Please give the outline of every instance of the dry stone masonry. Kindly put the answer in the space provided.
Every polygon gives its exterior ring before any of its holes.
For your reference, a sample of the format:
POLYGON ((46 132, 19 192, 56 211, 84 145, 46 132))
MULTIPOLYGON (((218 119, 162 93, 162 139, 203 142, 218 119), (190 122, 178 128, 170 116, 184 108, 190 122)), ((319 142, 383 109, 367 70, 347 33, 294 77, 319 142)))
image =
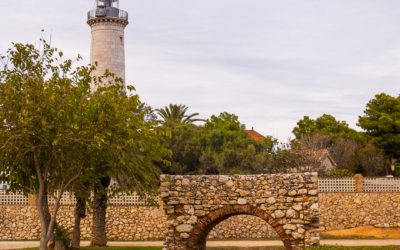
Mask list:
POLYGON ((233 176, 181 176, 161 175, 161 196, 165 204, 164 209, 167 215, 167 225, 166 250, 201 250, 206 249, 206 239, 212 229, 221 222, 235 215, 251 215, 259 217, 274 228, 287 249, 300 249, 319 243, 319 224, 318 191, 318 177, 316 173, 306 173, 302 174, 292 174, 233 176))
POLYGON ((320 232, 328 231, 349 229, 364 226, 373 226, 377 228, 397 228, 400 224, 400 193, 319 193, 320 215, 320 232))
POLYGON ((276 238, 280 238, 276 232, 267 222, 260 218, 255 216, 245 215, 238 215, 229 218, 215 226, 209 234, 208 233, 207 239, 214 239, 218 240, 223 239, 254 239, 267 238, 271 239, 276 238))
MULTIPOLYGON (((377 228, 398 228, 400 224, 400 193, 323 193, 319 192, 320 232, 329 234, 330 231, 351 229, 366 226, 373 226, 377 228)), ((106 225, 108 238, 118 240, 163 240, 168 232, 166 228, 167 217, 163 209, 151 206, 110 206, 107 211, 106 225)), ((0 205, 0 240, 34 240, 39 238, 40 225, 36 207, 25 205, 0 205)), ((217 224, 208 235, 208 239, 245 238, 278 238, 276 231, 264 220, 258 217, 250 215, 238 215, 229 218, 217 224)), ((67 228, 73 226, 73 206, 62 206, 57 220, 67 228)), ((91 213, 87 212, 88 217, 82 221, 82 239, 89 239, 91 230, 91 213)))
MULTIPOLYGON (((162 208, 158 208, 153 206, 112 206, 107 209, 106 230, 108 239, 117 240, 164 240, 165 234, 166 222, 167 218, 162 208)), ((35 206, 21 205, 9 205, 7 206, 0 206, 0 240, 36 240, 40 238, 40 222, 38 213, 35 206)), ((209 234, 208 239, 245 238, 264 238, 271 237, 275 238, 279 237, 274 229, 263 220, 255 216, 239 215, 228 219, 217 225, 209 234)), ((72 227, 74 223, 74 206, 62 206, 57 217, 58 222, 66 228, 72 227)), ((81 227, 81 239, 90 239, 92 215, 88 210, 87 218, 82 220, 81 227)))
MULTIPOLYGON (((106 228, 107 238, 115 240, 146 240, 155 239, 159 240, 165 238, 165 230, 166 216, 162 210, 151 206, 111 206, 107 208, 106 228)), ((0 240, 35 240, 40 238, 40 225, 38 212, 35 206, 20 205, 22 206, 0 206, 0 240)), ((74 224, 74 206, 62 206, 57 216, 57 222, 66 228, 71 228, 74 224)), ((91 229, 92 213, 88 210, 87 217, 81 221, 81 239, 90 239, 91 229)))

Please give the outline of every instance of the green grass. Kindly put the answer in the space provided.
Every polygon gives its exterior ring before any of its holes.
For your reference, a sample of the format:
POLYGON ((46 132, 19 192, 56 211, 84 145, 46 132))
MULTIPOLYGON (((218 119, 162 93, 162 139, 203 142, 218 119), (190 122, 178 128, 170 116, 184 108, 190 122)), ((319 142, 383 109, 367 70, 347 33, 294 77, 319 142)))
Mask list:
MULTIPOLYGON (((126 246, 113 246, 111 247, 106 247, 102 248, 98 247, 82 247, 79 249, 86 250, 161 250, 165 247, 144 247, 126 246)), ((24 248, 19 250, 39 250, 39 248, 37 247, 35 248, 24 248)), ((49 247, 48 250, 50 249, 49 247)))

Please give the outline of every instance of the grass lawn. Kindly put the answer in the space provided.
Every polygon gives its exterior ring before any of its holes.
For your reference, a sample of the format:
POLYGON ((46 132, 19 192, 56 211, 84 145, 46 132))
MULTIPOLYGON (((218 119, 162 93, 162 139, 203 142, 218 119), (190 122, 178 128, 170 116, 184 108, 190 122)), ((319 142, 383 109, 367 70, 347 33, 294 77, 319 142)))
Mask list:
MULTIPOLYGON (((400 246, 362 246, 352 247, 340 246, 324 245, 316 247, 310 249, 315 250, 390 250, 388 249, 396 250, 400 250, 400 246)), ((80 249, 84 250, 162 250, 164 247, 127 247, 121 246, 123 247, 109 247, 103 248, 83 247, 80 249)), ((268 247, 251 247, 247 248, 239 247, 212 247, 206 248, 212 250, 260 250, 264 249, 273 250, 281 250, 285 248, 282 246, 270 246, 268 247)), ((26 248, 22 250, 37 250, 40 248, 26 248)))

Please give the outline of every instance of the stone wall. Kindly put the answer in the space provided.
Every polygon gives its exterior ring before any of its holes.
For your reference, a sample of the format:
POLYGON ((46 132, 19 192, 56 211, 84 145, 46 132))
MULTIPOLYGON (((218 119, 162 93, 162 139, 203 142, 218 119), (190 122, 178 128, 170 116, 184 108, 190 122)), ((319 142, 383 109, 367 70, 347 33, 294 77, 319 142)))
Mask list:
POLYGON ((397 228, 400 224, 400 193, 319 193, 320 217, 320 228, 321 232, 348 229, 366 226, 373 226, 377 228, 397 228))
MULTIPOLYGON (((377 228, 398 228, 400 224, 400 193, 319 193, 320 217, 320 231, 326 233, 330 231, 356 228, 364 226, 373 226, 377 228)), ((108 208, 107 223, 107 230, 109 238, 120 240, 144 240, 165 238, 164 232, 166 217, 163 210, 155 207, 141 206, 114 206, 108 208)), ((38 239, 40 227, 37 211, 34 206, 0 206, 0 240, 38 239)), ((215 226, 208 236, 209 239, 236 238, 264 238, 269 237, 278 238, 275 230, 264 221, 258 217, 246 215, 239 215, 230 218, 215 226)), ((61 224, 70 228, 73 224, 73 207, 62 205, 58 219, 61 224)), ((87 213, 88 217, 82 221, 82 238, 90 238, 90 228, 91 214, 87 213)))
POLYGON ((168 217, 167 225, 168 233, 166 239, 165 249, 172 250, 206 250, 207 235, 218 223, 236 215, 254 215, 264 220, 274 228, 287 249, 300 249, 319 244, 319 237, 318 180, 317 173, 300 173, 298 174, 241 175, 228 176, 220 175, 199 175, 193 176, 161 175, 161 196, 165 205, 164 209, 168 217))
POLYGON ((237 216, 231 217, 215 226, 208 236, 208 239, 225 239, 229 238, 233 239, 256 238, 275 238, 279 239, 279 237, 275 230, 267 223, 265 221, 258 217, 246 215, 239 215, 237 216))
MULTIPOLYGON (((140 240, 159 239, 164 238, 165 225, 166 219, 164 212, 156 207, 144 206, 112 206, 107 209, 106 228, 108 239, 123 240, 140 240)), ((25 239, 30 240, 40 238, 40 225, 38 213, 35 206, 0 206, 0 240, 18 240, 25 239)), ((58 214, 57 222, 67 228, 72 228, 74 221, 74 206, 62 206, 58 214)), ((88 210, 87 217, 81 221, 81 238, 90 238, 92 214, 88 210)))
MULTIPOLYGON (((120 240, 139 240, 160 239, 165 237, 165 229, 166 217, 162 208, 146 206, 114 206, 107 209, 107 234, 109 239, 120 240)), ((35 206, 16 206, 0 206, 0 240, 30 240, 39 239, 40 235, 40 225, 38 213, 35 206)), ((233 217, 217 225, 209 234, 209 239, 233 238, 255 238, 278 237, 274 229, 258 217, 243 215, 233 217)), ((58 222, 66 228, 72 227, 74 222, 73 212, 74 206, 61 206, 58 216, 58 222)), ((87 217, 81 221, 81 238, 90 239, 91 218, 93 218, 88 210, 87 217)))

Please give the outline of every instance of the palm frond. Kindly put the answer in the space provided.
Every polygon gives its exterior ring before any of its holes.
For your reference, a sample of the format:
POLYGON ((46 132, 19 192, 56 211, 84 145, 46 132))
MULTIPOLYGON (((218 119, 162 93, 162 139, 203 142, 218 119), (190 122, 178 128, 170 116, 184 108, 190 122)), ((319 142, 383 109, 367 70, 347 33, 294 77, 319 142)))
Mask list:
POLYGON ((160 123, 163 123, 168 120, 174 120, 178 121, 182 123, 192 123, 196 121, 204 121, 206 120, 200 119, 191 119, 195 116, 199 115, 199 113, 195 113, 190 115, 185 115, 189 107, 185 105, 181 104, 180 105, 174 104, 170 104, 170 105, 160 109, 156 109, 156 110, 163 120, 159 120, 160 123))

